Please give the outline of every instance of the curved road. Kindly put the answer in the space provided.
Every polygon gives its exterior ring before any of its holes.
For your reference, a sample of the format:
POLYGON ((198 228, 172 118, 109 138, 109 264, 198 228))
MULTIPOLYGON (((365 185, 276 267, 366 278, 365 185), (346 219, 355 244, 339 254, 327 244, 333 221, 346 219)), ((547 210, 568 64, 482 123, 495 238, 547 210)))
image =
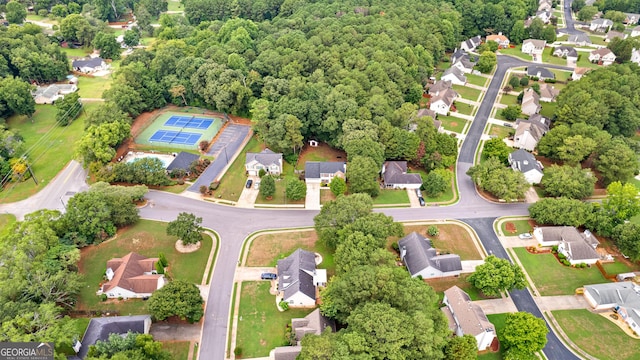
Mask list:
MULTIPOLYGON (((164 192, 150 191, 147 196, 150 205, 140 210, 141 217, 154 220, 173 221, 179 212, 194 212, 203 218, 203 226, 216 230, 220 236, 220 246, 207 300, 200 349, 200 359, 221 360, 225 358, 233 281, 243 242, 252 232, 267 229, 313 226, 313 217, 319 212, 310 210, 269 210, 247 209, 223 206, 164 192)), ((507 70, 514 67, 528 66, 528 62, 506 56, 499 56, 497 69, 461 148, 457 166, 457 178, 460 200, 455 205, 442 207, 432 206, 418 209, 412 208, 375 210, 394 217, 398 221, 405 221, 431 219, 461 219, 475 229, 486 250, 500 257, 509 259, 507 254, 493 230, 493 223, 496 217, 511 215, 528 215, 528 205, 523 203, 509 204, 497 204, 488 202, 479 196, 471 179, 464 174, 473 163, 475 151, 507 70)), ((569 360, 580 359, 566 348, 554 333, 550 331, 544 352, 549 359, 569 360)), ((519 311, 526 311, 542 318, 540 311, 528 290, 510 292, 511 296, 519 311)), ((18 206, 22 213, 50 207, 50 202, 32 202, 27 203, 31 208, 18 206)), ((16 210, 16 204, 0 205, 0 210, 11 212, 16 210)), ((572 69, 561 66, 535 64, 539 66, 568 70, 572 69)), ((40 197, 52 199, 46 195, 51 185, 41 191, 40 197)), ((61 182, 66 182, 71 175, 58 176, 61 182)), ((55 194, 60 193, 56 185, 55 194)))

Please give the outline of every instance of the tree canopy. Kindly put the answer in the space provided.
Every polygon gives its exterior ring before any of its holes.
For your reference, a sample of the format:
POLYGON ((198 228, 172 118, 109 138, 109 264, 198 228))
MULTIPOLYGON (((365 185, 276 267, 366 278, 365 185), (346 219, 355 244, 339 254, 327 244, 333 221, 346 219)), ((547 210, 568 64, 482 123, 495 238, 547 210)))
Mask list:
POLYGON ((150 312, 155 319, 159 320, 163 320, 171 316, 177 316, 183 320, 187 320, 191 323, 199 321, 202 317, 204 313, 203 305, 204 301, 197 286, 191 283, 180 280, 174 280, 165 285, 160 289, 155 291, 149 301, 148 307, 150 312))
POLYGON ((490 296, 498 296, 503 291, 509 291, 513 289, 523 289, 526 285, 524 274, 518 265, 512 264, 507 259, 501 259, 493 255, 486 257, 484 263, 476 267, 475 272, 467 279, 475 287, 483 292, 483 294, 490 296))
POLYGON ((509 201, 522 198, 530 185, 525 179, 523 174, 519 171, 515 171, 507 167, 496 157, 492 157, 487 160, 470 168, 467 173, 480 189, 487 191, 500 199, 509 201))
POLYGON ((162 343, 153 340, 152 335, 129 332, 124 336, 116 333, 110 334, 108 340, 99 340, 95 344, 90 346, 87 359, 89 360, 110 359, 155 360, 169 360, 172 358, 170 353, 163 349, 162 343))
POLYGON ((202 217, 197 217, 191 213, 181 212, 176 219, 168 224, 166 231, 168 235, 176 236, 185 244, 195 244, 203 239, 201 233, 203 229, 200 225, 202 222, 202 217))
POLYGON ((565 166, 553 165, 545 169, 541 184, 543 187, 546 195, 554 197, 564 197, 572 199, 583 199, 592 195, 594 191, 594 186, 597 180, 594 174, 588 169, 582 169, 579 167, 565 165, 565 166))
POLYGON ((535 353, 543 349, 547 342, 546 336, 549 331, 544 320, 526 312, 507 313, 505 325, 502 335, 501 342, 506 347, 506 359, 510 359, 514 360, 519 359, 537 359, 535 353))

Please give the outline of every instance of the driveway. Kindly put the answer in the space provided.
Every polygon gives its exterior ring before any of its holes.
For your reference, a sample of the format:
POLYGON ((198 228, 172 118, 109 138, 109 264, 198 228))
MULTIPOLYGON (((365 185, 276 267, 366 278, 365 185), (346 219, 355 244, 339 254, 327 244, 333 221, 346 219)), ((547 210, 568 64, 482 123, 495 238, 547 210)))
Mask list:
POLYGON ((575 309, 589 309, 591 308, 584 297, 580 295, 567 295, 565 296, 544 296, 535 298, 537 304, 542 311, 568 310, 575 309))
POLYGON ((484 260, 468 260, 464 261, 461 261, 462 269, 461 273, 471 273, 475 272, 475 268, 480 265, 484 263, 484 260))
POLYGON ((421 208, 418 197, 414 189, 408 189, 406 190, 409 198, 411 208, 421 208))
POLYGON ((256 181, 259 181, 259 177, 255 176, 251 176, 248 178, 253 180, 253 185, 249 188, 246 187, 246 183, 240 196, 236 204, 237 207, 248 208, 253 208, 256 200, 259 194, 259 189, 256 189, 255 186, 256 181))
POLYGON ((320 201, 321 196, 320 195, 320 191, 331 191, 329 190, 320 190, 320 183, 306 183, 307 191, 305 201, 305 209, 319 210, 321 208, 320 201))
POLYGON ((262 281, 261 277, 262 273, 277 273, 276 267, 237 267, 235 273, 234 280, 235 282, 252 281, 262 281))
POLYGON ((473 301, 473 303, 479 305, 486 314, 498 314, 508 312, 517 312, 518 310, 510 297, 506 297, 498 299, 483 300, 473 301))
POLYGON ((528 203, 534 203, 538 201, 539 199, 539 197, 534 187, 532 186, 526 191, 525 196, 525 201, 528 203))

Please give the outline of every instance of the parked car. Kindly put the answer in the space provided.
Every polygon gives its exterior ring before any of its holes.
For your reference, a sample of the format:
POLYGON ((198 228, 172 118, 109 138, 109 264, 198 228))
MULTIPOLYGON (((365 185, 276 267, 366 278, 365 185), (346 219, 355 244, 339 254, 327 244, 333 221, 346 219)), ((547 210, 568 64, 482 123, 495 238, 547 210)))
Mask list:
POLYGON ((249 188, 247 189, 251 188, 252 184, 253 184, 253 180, 252 179, 248 179, 250 180, 247 180, 246 184, 246 188, 249 188))
POLYGON ((505 122, 504 124, 503 122, 503 126, 508 127, 513 127, 513 124, 505 122))
POLYGON ((522 239, 531 239, 532 237, 533 236, 529 233, 523 233, 519 235, 519 238, 522 239))
POLYGON ((257 189, 255 190, 259 189, 260 183, 260 181, 256 181, 254 184, 254 189, 257 189))
POLYGON ((426 204, 424 199, 421 195, 418 199, 419 199, 420 206, 425 206, 426 204))
POLYGON ((415 189, 417 197, 420 197, 418 198, 422 197, 422 194, 420 189, 415 189))
POLYGON ((261 275, 261 279, 264 280, 273 280, 277 279, 277 274, 273 273, 262 273, 261 275))

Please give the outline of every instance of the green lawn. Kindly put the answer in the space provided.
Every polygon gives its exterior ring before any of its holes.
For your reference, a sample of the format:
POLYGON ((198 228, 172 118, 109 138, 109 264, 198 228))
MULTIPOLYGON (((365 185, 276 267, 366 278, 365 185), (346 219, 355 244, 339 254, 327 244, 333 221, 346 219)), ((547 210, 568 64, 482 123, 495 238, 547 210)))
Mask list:
POLYGON ((62 51, 66 53, 68 57, 77 57, 79 58, 87 56, 91 53, 91 49, 87 48, 61 48, 62 51))
POLYGON ((446 61, 446 62, 443 61, 438 64, 437 63, 436 69, 444 71, 451 67, 451 63, 450 61, 446 61))
POLYGON ((549 103, 545 102, 541 102, 542 109, 540 110, 540 114, 544 116, 549 118, 553 118, 553 116, 555 113, 557 107, 557 103, 555 102, 551 102, 549 103))
POLYGON ((469 100, 474 101, 478 101, 479 96, 481 95, 481 91, 479 90, 463 86, 457 85, 453 85, 453 89, 462 97, 469 100))
MULTIPOLYGON (((81 340, 87 328, 91 318, 74 318, 73 320, 74 328, 72 338, 74 334, 77 338, 77 339, 81 340)), ((74 355, 76 354, 72 347, 66 344, 61 344, 60 346, 56 346, 56 349, 66 355, 74 355)))
POLYGON ((503 126, 492 124, 491 124, 489 128, 488 134, 493 135, 494 135, 498 138, 505 138, 510 136, 514 133, 514 129, 510 128, 503 126))
MULTIPOLYGON (((453 200, 454 198, 453 187, 448 187, 446 191, 439 196, 435 197, 428 196, 424 196, 425 202, 428 203, 447 203, 453 200)), ((451 181, 455 181, 455 178, 451 181)))
POLYGON ((29 14, 26 16, 26 20, 44 22, 44 23, 53 24, 58 24, 58 22, 57 20, 53 20, 48 17, 44 17, 36 14, 29 14))
POLYGON ((630 267, 626 264, 622 262, 616 261, 617 262, 609 263, 603 263, 602 265, 607 274, 614 275, 621 273, 632 272, 637 270, 635 269, 630 267))
POLYGON ((592 44, 597 45, 607 45, 607 43, 605 42, 603 37, 592 35, 589 36, 589 37, 592 42, 592 44))
POLYGON ((542 296, 559 295, 571 295, 575 293, 575 289, 590 284, 604 283, 608 282, 596 267, 578 269, 562 265, 556 259, 553 254, 548 253, 544 254, 531 254, 527 252, 525 248, 515 248, 514 250, 529 275, 542 296))
MULTIPOLYGON (((640 191, 640 180, 639 180, 634 177, 630 182, 630 183, 634 184, 639 191, 640 191)), ((640 140, 640 138, 633 137, 637 140, 640 140)))
POLYGON ((471 116, 473 113, 475 107, 471 105, 457 101, 455 106, 456 106, 457 111, 462 114, 471 116))
POLYGON ((501 98, 500 103, 504 104, 505 105, 519 105, 517 98, 517 96, 507 94, 503 94, 501 98))
POLYGON ((561 70, 550 70, 555 74, 555 78, 557 81, 564 82, 565 82, 571 77, 572 73, 572 72, 565 71, 561 70))
POLYGON ((592 63, 589 60, 589 53, 587 52, 579 52, 579 54, 577 64, 578 67, 591 68, 595 69, 600 67, 599 65, 592 63))
POLYGON ((287 174, 281 178, 276 180, 276 190, 271 200, 265 200, 262 196, 258 195, 255 204, 272 204, 276 205, 297 204, 305 204, 305 198, 299 200, 293 201, 286 198, 285 194, 286 188, 286 184, 290 181, 296 181, 298 178, 295 176, 289 175, 293 173, 293 166, 287 163, 288 162, 283 162, 284 174, 287 174))
POLYGON ((184 8, 181 2, 172 0, 169 0, 168 3, 168 11, 184 11, 184 8))
POLYGON ((378 196, 373 199, 374 206, 375 205, 403 204, 409 204, 409 198, 406 190, 395 189, 383 189, 378 196))
MULTIPOLYGON (((32 178, 20 183, 11 183, 0 195, 0 203, 18 201, 26 198, 36 193, 49 183, 75 155, 75 143, 84 135, 84 119, 86 112, 65 128, 56 125, 56 108, 51 105, 36 105, 36 111, 31 120, 24 116, 14 116, 8 119, 8 127, 22 136, 25 141, 25 149, 30 149, 28 158, 39 184, 35 185, 32 178), (65 151, 58 150, 63 148, 65 151)), ((94 108, 98 104, 85 104, 85 111, 94 108)))
POLYGON ((80 272, 84 275, 85 287, 81 290, 78 303, 79 310, 114 310, 119 311, 121 315, 146 313, 146 302, 138 299, 117 302, 102 302, 95 294, 104 275, 106 263, 111 258, 123 256, 132 251, 148 257, 157 257, 159 253, 164 253, 169 261, 168 276, 173 279, 179 279, 198 284, 202 281, 203 274, 212 246, 212 240, 210 236, 204 234, 201 249, 192 253, 179 253, 175 248, 176 237, 166 235, 166 223, 147 220, 141 220, 136 224, 120 231, 115 239, 103 243, 96 246, 90 246, 82 249, 79 266, 80 272))
POLYGON ((140 45, 147 46, 153 46, 157 40, 157 38, 153 37, 144 37, 140 39, 140 45))
POLYGON ((4 234, 5 231, 7 231, 10 225, 16 222, 16 218, 14 215, 10 214, 0 214, 0 235, 4 234))
POLYGON ((80 76, 78 79, 78 92, 81 98, 101 98, 104 91, 109 89, 112 83, 112 79, 110 75, 103 77, 90 77, 80 76))
POLYGON ((468 83, 479 86, 485 87, 485 86, 490 79, 477 75, 473 74, 466 74, 467 79, 468 83))
MULTIPOLYGON (((501 314, 495 314, 487 315, 488 320, 495 326, 496 333, 499 339, 503 336, 503 333, 505 325, 507 313, 503 313, 501 314)), ((503 355, 503 347, 501 346, 498 352, 494 353, 489 352, 478 356, 478 360, 502 360, 503 358, 502 353, 503 355)))
POLYGON ((171 358, 174 360, 189 360, 188 358, 190 343, 189 341, 172 341, 170 342, 163 342, 163 349, 167 351, 171 354, 171 358))
POLYGON ((519 234, 531 232, 532 230, 531 226, 530 225, 527 220, 513 220, 511 221, 506 221, 502 222, 501 229, 502 233, 506 236, 511 236, 519 234), (509 223, 513 223, 516 227, 516 233, 511 233, 506 230, 506 224, 509 223))
POLYGON ((587 353, 601 360, 630 360, 639 358, 640 340, 634 339, 629 336, 611 321, 601 315, 582 309, 577 310, 572 310, 552 311, 553 315, 569 338, 578 346, 587 353))
POLYGON ((269 293, 270 281, 260 282, 243 282, 240 299, 236 343, 236 348, 240 348, 242 358, 266 357, 273 348, 284 345, 289 345, 285 337, 286 329, 292 318, 301 318, 310 313, 313 309, 292 309, 282 312, 278 311, 275 302, 275 296, 269 293))
POLYGON ((522 53, 521 49, 521 45, 517 45, 515 48, 501 49, 499 51, 500 54, 513 56, 527 61, 532 61, 532 57, 529 55, 522 53))
POLYGON ((561 57, 554 56, 552 55, 554 50, 554 48, 549 48, 551 49, 545 49, 544 53, 543 51, 542 57, 543 63, 559 65, 564 66, 566 66, 567 62, 567 60, 561 57))
POLYGON ((465 126, 467 122, 466 120, 459 118, 457 118, 452 116, 438 115, 438 120, 442 121, 442 125, 444 129, 455 132, 460 133, 461 133, 465 126))
POLYGON ((245 168, 246 152, 261 152, 264 148, 264 144, 253 137, 241 152, 231 166, 227 171, 221 181, 218 189, 212 192, 214 197, 232 201, 237 201, 239 198, 247 178, 245 168))

